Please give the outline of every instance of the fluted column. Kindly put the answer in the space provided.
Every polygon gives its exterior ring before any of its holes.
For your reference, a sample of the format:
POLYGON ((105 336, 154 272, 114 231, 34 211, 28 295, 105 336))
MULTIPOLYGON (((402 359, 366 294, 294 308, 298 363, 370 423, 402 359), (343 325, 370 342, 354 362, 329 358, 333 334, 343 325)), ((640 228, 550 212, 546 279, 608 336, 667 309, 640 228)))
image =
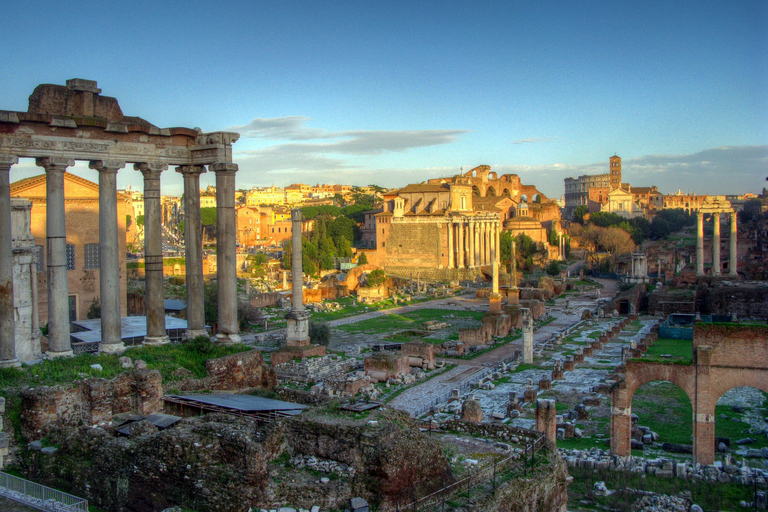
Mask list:
POLYGON ((479 227, 479 247, 480 251, 479 258, 479 265, 482 266, 487 263, 486 256, 487 245, 486 244, 486 228, 487 226, 485 221, 481 221, 479 227))
POLYGON ((454 262, 453 231, 453 223, 451 219, 447 223, 447 230, 448 236, 447 234, 448 250, 448 261, 447 268, 454 268, 455 264, 454 262))
POLYGON ((137 163, 133 167, 142 173, 144 179, 145 257, 146 316, 146 328, 147 332, 143 343, 149 345, 157 345, 164 344, 170 341, 165 328, 164 294, 163 287, 163 267, 161 217, 160 174, 168 168, 167 164, 149 163, 137 163))
POLYGON ((464 225, 461 220, 457 225, 457 268, 465 268, 464 243, 464 225))
POLYGON ((468 268, 476 268, 475 257, 475 224, 474 220, 470 220, 468 227, 468 244, 467 242, 468 250, 468 268))
POLYGON ((186 283, 187 301, 187 326, 186 335, 187 339, 192 339, 198 336, 207 336, 204 314, 204 288, 202 254, 202 230, 200 206, 200 175, 206 170, 201 166, 181 166, 176 168, 176 172, 182 174, 184 182, 184 227, 186 283))
POLYGON ((737 276, 738 241, 737 213, 735 211, 730 213, 730 235, 729 246, 730 250, 729 271, 729 276, 737 276))
POLYGON ((99 171, 99 220, 100 292, 101 340, 99 351, 107 353, 121 353, 126 349, 121 336, 120 293, 120 260, 118 234, 117 207, 117 194, 116 177, 118 170, 126 166, 124 161, 90 161, 89 168, 99 171))
POLYGON ((15 349, 15 337, 13 277, 13 264, 11 222, 10 173, 10 167, 19 161, 16 157, 8 155, 0 155, 0 367, 20 366, 15 349))
POLYGON ((697 218, 696 263, 696 271, 697 275, 704 275, 704 250, 703 245, 704 241, 703 226, 703 215, 702 211, 697 213, 697 218))
POLYGON ((219 328, 216 337, 216 341, 223 344, 239 343, 241 339, 239 335, 239 327, 237 315, 237 285, 235 191, 235 174, 239 168, 236 163, 215 163, 208 168, 216 174, 217 224, 217 270, 218 292, 218 318, 219 328))
POLYGON ((713 248, 713 275, 719 276, 721 273, 720 243, 721 241, 720 224, 720 220, 721 214, 719 212, 714 214, 713 248))
POLYGON ((69 307, 66 244, 65 201, 64 192, 64 173, 68 167, 74 165, 74 160, 60 157, 46 157, 35 160, 37 164, 46 170, 46 226, 47 248, 48 333, 49 349, 46 354, 50 358, 72 356, 70 337, 69 307))

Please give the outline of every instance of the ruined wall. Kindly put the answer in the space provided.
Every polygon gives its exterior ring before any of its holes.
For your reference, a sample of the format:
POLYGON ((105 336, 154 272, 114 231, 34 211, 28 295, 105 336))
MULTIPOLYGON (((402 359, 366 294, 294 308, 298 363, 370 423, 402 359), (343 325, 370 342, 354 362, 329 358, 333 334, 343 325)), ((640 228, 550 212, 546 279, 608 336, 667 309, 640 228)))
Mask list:
POLYGON ((441 226, 436 223, 414 223, 398 222, 391 225, 390 232, 386 242, 386 256, 387 266, 407 266, 427 268, 436 268, 441 266, 443 250, 441 246, 442 233, 441 226))
POLYGON ((249 299, 249 306, 256 308, 260 308, 272 306, 279 304, 282 294, 279 292, 268 292, 266 293, 260 293, 251 295, 249 299))
POLYGON ((276 375, 273 369, 264 365, 263 357, 260 351, 251 350, 207 360, 206 365, 206 377, 201 379, 186 379, 182 381, 173 383, 173 387, 183 391, 204 389, 209 390, 239 390, 249 388, 256 388, 273 389, 276 385, 276 375))
POLYGON ((133 411, 146 415, 163 410, 163 391, 161 374, 156 370, 138 370, 124 373, 110 381, 95 378, 82 381, 74 387, 68 388, 61 386, 30 388, 21 391, 22 407, 21 423, 22 435, 28 440, 40 439, 44 431, 55 425, 104 425, 110 422, 114 414, 133 411))
MULTIPOLYGON (((720 366, 740 368, 744 367, 768 369, 768 353, 765 349, 768 338, 768 326, 744 326, 737 324, 709 324, 695 323, 694 328, 693 344, 695 351, 698 347, 705 346, 711 347, 708 364, 720 366)), ((699 361, 700 365, 704 361, 699 361)))
POLYGON ((768 286, 742 285, 737 287, 717 285, 709 287, 705 295, 702 313, 709 314, 726 315, 736 314, 739 318, 749 318, 768 319, 768 286))

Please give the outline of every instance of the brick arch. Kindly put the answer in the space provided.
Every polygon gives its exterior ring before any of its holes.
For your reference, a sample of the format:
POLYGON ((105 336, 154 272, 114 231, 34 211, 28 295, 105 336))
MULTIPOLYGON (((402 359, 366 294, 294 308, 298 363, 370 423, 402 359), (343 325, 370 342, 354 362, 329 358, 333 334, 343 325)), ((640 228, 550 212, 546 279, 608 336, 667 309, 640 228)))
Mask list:
POLYGON ((630 409, 633 397, 637 390, 644 385, 656 381, 665 381, 676 385, 684 390, 692 404, 696 404, 696 391, 695 372, 685 368, 694 368, 681 365, 653 365, 645 364, 641 371, 630 375, 628 370, 627 379, 627 398, 630 409))
POLYGON ((714 414, 714 407, 722 396, 729 390, 740 387, 752 387, 768 393, 768 381, 765 370, 740 368, 738 369, 713 368, 710 374, 710 380, 711 414, 714 414))

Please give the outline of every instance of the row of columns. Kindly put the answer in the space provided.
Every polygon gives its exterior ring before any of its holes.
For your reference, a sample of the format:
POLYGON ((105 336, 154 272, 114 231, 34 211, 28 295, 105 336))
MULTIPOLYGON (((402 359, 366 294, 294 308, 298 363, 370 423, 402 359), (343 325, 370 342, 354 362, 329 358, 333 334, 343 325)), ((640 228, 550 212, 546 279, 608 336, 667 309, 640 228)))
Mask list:
MULTIPOLYGON (((46 239, 48 308, 48 357, 73 356, 70 339, 64 184, 64 173, 75 161, 59 157, 36 158, 36 164, 46 171, 46 239)), ((99 160, 90 162, 89 167, 99 172, 99 238, 100 254, 101 352, 118 353, 125 349, 121 338, 119 254, 116 175, 127 163, 120 161, 99 160)), ((219 329, 217 340, 222 343, 234 343, 240 341, 237 317, 236 244, 234 199, 236 163, 216 163, 208 167, 216 173, 217 203, 217 266, 219 329)), ((144 162, 134 164, 134 169, 140 171, 144 178, 145 225, 145 266, 147 321, 145 344, 163 344, 169 341, 165 326, 161 216, 160 175, 169 165, 144 162)), ((203 166, 180 166, 175 169, 184 176, 186 269, 188 338, 206 334, 203 303, 203 280, 199 177, 205 170, 203 166)), ((13 294, 13 268, 11 236, 10 170, 18 161, 17 157, 0 154, 0 367, 19 365, 15 350, 13 294)))
POLYGON ((449 220, 447 224, 448 230, 448 268, 474 268, 484 265, 489 265, 500 256, 500 226, 497 221, 468 219, 464 221, 457 221, 449 220))
MULTIPOLYGON (((730 213, 730 230, 729 251, 730 255, 729 262, 729 276, 737 276, 738 238, 737 213, 733 211, 725 213, 730 213)), ((717 276, 721 275, 721 258, 720 254, 721 236, 721 212, 713 213, 713 264, 712 275, 717 276)), ((696 271, 697 275, 704 275, 704 233, 703 224, 704 212, 697 212, 697 219, 696 271)))

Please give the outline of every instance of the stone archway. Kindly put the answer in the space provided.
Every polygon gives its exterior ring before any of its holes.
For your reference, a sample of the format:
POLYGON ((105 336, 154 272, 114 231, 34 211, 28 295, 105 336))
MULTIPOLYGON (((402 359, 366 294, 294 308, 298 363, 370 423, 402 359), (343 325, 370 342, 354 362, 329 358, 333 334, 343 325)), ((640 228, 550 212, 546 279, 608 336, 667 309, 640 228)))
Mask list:
POLYGON ((694 324, 692 364, 687 365, 639 361, 627 361, 625 378, 615 384, 612 391, 611 432, 611 452, 616 455, 627 456, 631 454, 631 403, 636 390, 644 384, 656 380, 668 381, 681 387, 691 400, 693 408, 693 446, 694 462, 711 465, 714 461, 715 445, 715 405, 724 392, 735 387, 750 386, 768 392, 768 355, 764 349, 768 336, 768 325, 706 324, 694 324))

